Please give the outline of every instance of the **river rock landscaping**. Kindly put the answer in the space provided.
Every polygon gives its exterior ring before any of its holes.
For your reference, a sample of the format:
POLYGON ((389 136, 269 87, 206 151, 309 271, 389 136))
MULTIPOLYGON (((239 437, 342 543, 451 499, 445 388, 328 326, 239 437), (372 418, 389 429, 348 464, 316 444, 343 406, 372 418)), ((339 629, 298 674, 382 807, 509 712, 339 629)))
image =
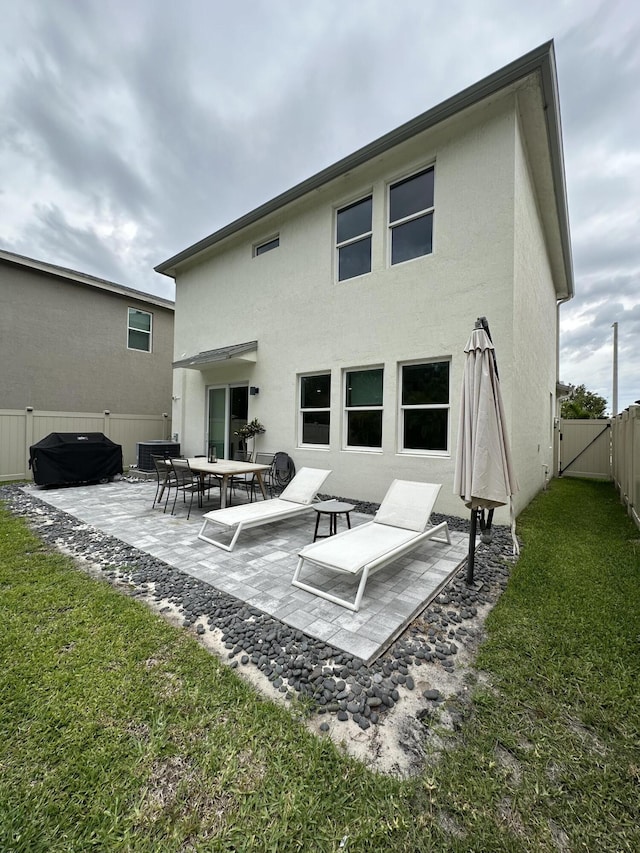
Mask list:
MULTIPOLYGON (((409 755, 410 763, 416 769, 425 753, 418 742, 436 722, 456 730, 464 713, 465 683, 472 678, 473 654, 483 636, 483 620, 505 588, 513 561, 510 529, 494 526, 492 543, 478 546, 473 586, 466 585, 464 565, 426 608, 371 666, 276 620, 261 611, 186 574, 54 508, 17 485, 0 487, 0 497, 14 514, 24 517, 42 541, 74 557, 81 568, 100 576, 128 594, 142 599, 168 618, 193 631, 233 667, 251 678, 257 686, 275 698, 294 700, 313 719, 316 729, 339 739, 356 726, 362 732, 390 721, 395 707, 403 704, 410 709, 411 725, 403 720, 399 746, 409 755)), ((468 531, 468 521, 434 514, 434 522, 447 520, 452 530, 468 531)), ((373 514, 378 505, 338 497, 356 505, 358 512, 373 514)))

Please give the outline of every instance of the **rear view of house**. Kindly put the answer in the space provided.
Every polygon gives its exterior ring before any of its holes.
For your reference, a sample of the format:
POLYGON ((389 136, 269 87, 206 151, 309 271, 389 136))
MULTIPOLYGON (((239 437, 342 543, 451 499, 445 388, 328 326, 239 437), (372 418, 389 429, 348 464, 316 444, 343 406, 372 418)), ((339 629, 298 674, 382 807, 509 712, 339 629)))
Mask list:
POLYGON ((394 478, 443 483, 438 510, 461 515, 464 509, 452 489, 464 347, 478 315, 488 317, 497 354, 515 467, 521 488, 514 505, 520 511, 542 487, 546 471, 552 469, 557 363, 558 306, 574 294, 554 50, 550 42, 319 173, 157 266, 157 271, 176 278, 173 428, 188 454, 203 453, 213 444, 222 457, 236 451, 238 425, 257 416, 267 431, 257 439, 258 449, 287 451, 299 466, 331 469, 330 492, 379 502, 394 478))

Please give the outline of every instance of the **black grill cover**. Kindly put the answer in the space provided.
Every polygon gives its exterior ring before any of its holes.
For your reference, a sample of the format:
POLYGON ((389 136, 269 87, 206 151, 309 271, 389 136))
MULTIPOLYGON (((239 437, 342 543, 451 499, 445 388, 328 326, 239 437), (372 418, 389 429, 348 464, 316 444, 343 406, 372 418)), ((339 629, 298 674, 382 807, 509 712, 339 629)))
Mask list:
POLYGON ((39 485, 59 485, 95 482, 123 473, 122 446, 113 442, 102 433, 52 433, 30 447, 29 467, 33 469, 34 482, 39 485))

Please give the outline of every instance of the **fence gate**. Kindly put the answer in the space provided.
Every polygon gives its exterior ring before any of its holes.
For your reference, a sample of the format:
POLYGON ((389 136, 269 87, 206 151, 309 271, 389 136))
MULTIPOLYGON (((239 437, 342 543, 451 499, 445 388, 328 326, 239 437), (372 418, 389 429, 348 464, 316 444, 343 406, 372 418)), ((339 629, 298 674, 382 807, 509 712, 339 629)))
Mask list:
POLYGON ((558 475, 589 478, 612 479, 611 438, 611 422, 607 419, 562 419, 559 424, 558 437, 558 475))

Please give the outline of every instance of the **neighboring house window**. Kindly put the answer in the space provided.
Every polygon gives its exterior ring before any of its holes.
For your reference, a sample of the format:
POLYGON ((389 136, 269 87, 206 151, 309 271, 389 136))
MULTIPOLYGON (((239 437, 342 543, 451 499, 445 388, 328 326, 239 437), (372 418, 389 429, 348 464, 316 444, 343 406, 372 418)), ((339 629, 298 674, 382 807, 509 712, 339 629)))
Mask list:
POLYGON ((446 361, 436 361, 426 363, 402 365, 401 373, 401 451, 425 451, 439 453, 448 453, 449 439, 450 380, 450 363, 446 361))
POLYGON ((128 348, 146 352, 151 352, 152 317, 150 313, 136 309, 128 308, 128 348))
POLYGON ((345 444, 347 448, 381 448, 382 444, 383 386, 383 368, 361 370, 345 371, 345 444))
POLYGON ((391 265, 432 253, 434 190, 434 167, 391 185, 389 192, 389 226, 391 234, 391 265))
POLYGON ((338 280, 342 281, 371 272, 372 218, 372 195, 368 197, 341 209, 337 211, 336 226, 336 236, 338 280))
POLYGON ((299 431, 301 444, 305 445, 324 446, 329 446, 330 420, 331 374, 329 373, 300 376, 300 424, 299 431))
POLYGON ((256 245, 254 251, 254 255, 258 256, 279 247, 279 235, 263 243, 256 245))

